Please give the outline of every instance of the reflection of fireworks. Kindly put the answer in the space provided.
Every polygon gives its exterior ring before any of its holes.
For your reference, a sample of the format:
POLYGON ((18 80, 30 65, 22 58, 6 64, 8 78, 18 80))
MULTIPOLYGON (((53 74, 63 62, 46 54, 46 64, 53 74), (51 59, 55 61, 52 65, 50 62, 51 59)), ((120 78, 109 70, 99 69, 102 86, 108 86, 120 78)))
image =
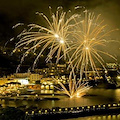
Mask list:
MULTIPOLYGON (((62 52, 65 59, 66 59, 66 50, 69 46, 68 37, 71 32, 71 30, 70 30, 74 25, 74 20, 78 15, 75 14, 68 18, 66 18, 67 14, 67 13, 62 11, 59 6, 59 8, 54 15, 54 13, 52 13, 51 20, 48 19, 43 13, 39 13, 46 21, 48 25, 48 27, 43 27, 35 24, 31 24, 27 26, 30 27, 28 31, 24 31, 18 36, 20 40, 16 45, 16 47, 14 51, 19 48, 25 46, 30 46, 32 43, 32 47, 29 48, 23 55, 22 59, 21 60, 21 64, 24 60, 24 59, 30 51, 34 50, 34 51, 39 49, 41 46, 42 44, 42 48, 41 50, 37 56, 34 62, 33 67, 34 68, 36 63, 43 52, 46 48, 48 48, 50 49, 46 59, 46 62, 50 61, 55 53, 57 57, 56 60, 56 62, 57 64, 61 56, 61 52, 62 52), (38 30, 37 32, 35 31, 38 30)), ((19 69, 19 66, 18 67, 19 69)))
POLYGON ((58 88, 56 89, 60 89, 59 90, 64 92, 65 94, 71 98, 76 97, 80 97, 85 95, 87 91, 92 87, 87 84, 89 83, 82 83, 79 81, 75 82, 77 81, 73 79, 71 80, 70 78, 68 85, 68 87, 64 85, 61 81, 64 81, 61 79, 55 79, 55 81, 57 81, 59 85, 60 85, 62 89, 58 88))
MULTIPOLYGON (((85 12, 84 15, 85 15, 83 20, 78 23, 76 27, 75 40, 73 45, 71 45, 71 47, 70 51, 72 51, 72 54, 69 60, 69 62, 72 63, 74 69, 76 68, 78 71, 80 68, 80 75, 81 79, 84 72, 86 73, 85 77, 86 76, 87 77, 87 71, 90 70, 95 71, 94 74, 97 74, 99 77, 99 74, 96 67, 95 60, 97 60, 101 65, 104 69, 105 69, 103 57, 99 54, 103 54, 108 56, 116 60, 115 57, 114 57, 108 53, 105 52, 95 47, 104 46, 107 41, 106 42, 105 38, 109 33, 113 31, 114 30, 105 33, 104 30, 106 27, 106 25, 103 25, 103 21, 99 22, 99 14, 96 19, 94 13, 88 13, 88 11, 87 10, 83 11, 85 12)), ((70 67, 71 64, 68 66, 70 67)))

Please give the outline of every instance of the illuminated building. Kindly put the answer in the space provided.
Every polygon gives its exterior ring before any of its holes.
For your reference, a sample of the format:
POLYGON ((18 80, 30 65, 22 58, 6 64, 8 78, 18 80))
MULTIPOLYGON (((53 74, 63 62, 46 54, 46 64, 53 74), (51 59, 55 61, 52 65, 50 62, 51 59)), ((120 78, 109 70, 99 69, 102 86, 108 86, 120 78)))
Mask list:
POLYGON ((44 78, 45 77, 50 77, 54 76, 55 77, 64 76, 64 74, 67 79, 69 75, 69 71, 67 69, 66 64, 58 64, 50 63, 46 65, 48 66, 48 68, 38 69, 33 70, 36 72, 34 73, 42 74, 44 78))

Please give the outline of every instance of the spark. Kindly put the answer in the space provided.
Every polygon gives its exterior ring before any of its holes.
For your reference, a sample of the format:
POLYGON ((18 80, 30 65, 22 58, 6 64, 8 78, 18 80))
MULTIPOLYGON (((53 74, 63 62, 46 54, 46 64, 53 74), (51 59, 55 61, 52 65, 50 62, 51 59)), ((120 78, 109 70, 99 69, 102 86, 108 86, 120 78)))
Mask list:
POLYGON ((14 51, 16 51, 16 49, 22 48, 25 46, 29 47, 29 48, 23 55, 21 59, 20 65, 18 66, 17 71, 17 73, 19 69, 21 64, 24 62, 24 58, 26 57, 26 54, 31 52, 32 51, 40 51, 37 55, 35 61, 34 59, 33 68, 34 70, 35 66, 42 54, 45 50, 45 49, 49 49, 48 56, 47 54, 46 62, 52 61, 50 60, 55 56, 57 56, 56 61, 57 64, 62 57, 61 56, 62 52, 63 53, 63 57, 65 60, 67 56, 66 49, 69 48, 69 39, 68 39, 72 31, 73 26, 75 26, 76 22, 75 23, 74 19, 79 16, 76 14, 71 15, 70 17, 66 15, 69 13, 62 10, 62 7, 59 7, 55 13, 52 13, 51 8, 50 9, 51 17, 50 19, 45 15, 42 13, 40 14, 36 13, 41 16, 45 19, 47 26, 48 27, 40 26, 42 25, 33 24, 29 24, 28 26, 28 30, 24 30, 17 36, 19 40, 18 43, 17 43, 14 51), (42 49, 39 48, 43 47, 42 48, 42 49), (32 47, 31 45, 32 43, 32 47))
POLYGON ((62 44, 64 44, 64 40, 61 39, 60 42, 62 44))
POLYGON ((99 14, 97 17, 93 14, 95 13, 91 13, 87 10, 86 9, 83 13, 83 18, 82 15, 79 19, 75 19, 77 20, 75 21, 80 23, 75 25, 76 28, 73 29, 76 29, 75 36, 73 32, 73 37, 74 35, 75 39, 70 47, 71 49, 68 50, 70 55, 69 64, 68 68, 76 69, 78 72, 80 69, 80 79, 82 80, 83 73, 85 73, 86 80, 87 78, 88 80, 87 75, 87 71, 92 70, 90 71, 94 71, 94 77, 96 76, 100 76, 98 71, 97 70, 97 66, 95 62, 96 61, 98 61, 103 68, 105 70, 106 70, 105 66, 105 62, 103 57, 102 54, 106 55, 115 60, 116 60, 116 58, 110 54, 106 52, 99 49, 97 48, 101 47, 105 47, 106 43, 108 42, 107 37, 110 33, 114 31, 115 30, 113 30, 106 32, 105 31, 107 25, 104 25, 104 20, 99 20, 100 16, 99 14))
POLYGON ((83 82, 82 84, 79 79, 77 82, 75 79, 69 79, 68 87, 67 87, 61 82, 63 81, 62 78, 56 79, 57 78, 53 78, 54 81, 58 83, 61 87, 62 88, 55 87, 60 91, 61 91, 65 94, 71 98, 77 97, 78 98, 79 98, 85 95, 87 91, 92 87, 90 86, 89 86, 87 82, 85 83, 83 82))
POLYGON ((53 35, 57 38, 59 38, 59 35, 57 34, 53 35))

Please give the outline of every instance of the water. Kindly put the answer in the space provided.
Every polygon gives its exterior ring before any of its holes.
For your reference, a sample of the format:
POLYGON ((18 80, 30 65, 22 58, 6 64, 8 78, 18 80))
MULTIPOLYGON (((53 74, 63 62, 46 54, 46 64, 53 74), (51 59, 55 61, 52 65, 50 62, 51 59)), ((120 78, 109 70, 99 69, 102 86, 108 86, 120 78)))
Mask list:
MULTIPOLYGON (((12 101, 14 100, 10 101, 0 101, 0 103, 4 106, 16 106, 14 107, 24 105, 31 106, 31 105, 42 108, 46 108, 59 107, 66 107, 81 106, 92 105, 101 104, 105 104, 109 103, 118 102, 120 99, 120 89, 90 89, 88 93, 88 96, 86 96, 79 98, 72 98, 70 99, 69 97, 65 96, 61 96, 55 95, 54 97, 56 97, 60 99, 61 100, 51 100, 35 101, 24 101, 26 100, 21 101, 17 100, 19 101, 12 101)), ((41 95, 40 97, 52 97, 51 95, 46 95, 46 96, 41 95)))
MULTIPOLYGON (((56 97, 60 99, 61 100, 50 100, 34 101, 27 101, 25 100, 21 101, 23 100, 13 101, 14 100, 10 101, 0 101, 0 105, 1 104, 4 106, 2 107, 7 106, 15 106, 13 107, 25 105, 30 106, 35 106, 39 108, 44 108, 61 107, 73 107, 82 106, 93 105, 102 104, 115 103, 120 101, 120 89, 97 89, 93 88, 89 90, 87 94, 89 95, 79 98, 72 98, 70 99, 69 97, 65 96, 60 96, 56 95, 53 97, 56 97)), ((65 119, 68 120, 84 120, 82 119, 87 120, 120 120, 120 115, 100 115, 102 116, 98 115, 100 116, 94 116, 82 117, 70 119, 65 119)), ((52 97, 52 95, 41 95, 41 97, 52 97)))
POLYGON ((84 117, 75 118, 71 119, 60 119, 63 120, 120 120, 120 114, 116 115, 101 115, 97 116, 99 115, 94 116, 84 117))

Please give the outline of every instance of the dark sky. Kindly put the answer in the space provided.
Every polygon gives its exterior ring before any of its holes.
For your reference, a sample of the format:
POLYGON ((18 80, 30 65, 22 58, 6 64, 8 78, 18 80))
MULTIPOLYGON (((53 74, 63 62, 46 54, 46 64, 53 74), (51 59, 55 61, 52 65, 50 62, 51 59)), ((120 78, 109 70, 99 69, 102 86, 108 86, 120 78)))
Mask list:
MULTIPOLYGON (((31 23, 42 23, 38 17, 36 17, 35 12, 37 11, 45 13, 47 16, 49 13, 48 6, 51 6, 53 11, 59 6, 63 6, 64 10, 67 11, 70 9, 73 9, 76 5, 84 6, 89 10, 95 12, 95 14, 102 14, 102 17, 108 25, 110 29, 116 29, 116 28, 120 29, 120 0, 0 0, 0 46, 3 46, 5 43, 7 41, 15 35, 15 31, 13 29, 12 31, 12 26, 20 22, 28 24, 31 23)), ((111 44, 108 49, 110 48, 111 52, 118 58, 118 62, 120 62, 120 45, 119 43, 115 44, 116 45, 111 44)), ((120 31, 117 31, 111 34, 111 39, 115 39, 116 41, 120 41, 120 31)))

